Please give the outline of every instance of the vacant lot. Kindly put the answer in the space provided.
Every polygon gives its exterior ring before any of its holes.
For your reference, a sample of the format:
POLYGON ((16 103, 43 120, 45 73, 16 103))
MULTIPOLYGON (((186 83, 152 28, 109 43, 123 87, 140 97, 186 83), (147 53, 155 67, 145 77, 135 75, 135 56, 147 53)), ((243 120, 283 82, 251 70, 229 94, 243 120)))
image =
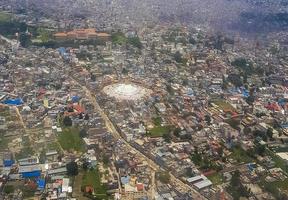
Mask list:
POLYGON ((148 135, 151 137, 161 137, 165 134, 168 134, 170 132, 171 128, 168 126, 157 126, 149 130, 148 135))
POLYGON ((233 148, 232 153, 233 154, 229 155, 229 158, 231 158, 237 161, 237 162, 241 162, 246 163, 252 162, 254 161, 253 158, 250 157, 245 150, 244 150, 240 147, 237 146, 233 148))
POLYGON ((11 14, 4 12, 0 12, 0 22, 6 22, 10 21, 11 17, 11 14))
POLYGON ((227 102, 223 100, 216 100, 211 103, 213 103, 218 106, 221 110, 226 111, 230 111, 235 112, 236 110, 232 105, 227 102))
POLYGON ((82 187, 88 186, 92 186, 94 188, 94 192, 98 197, 100 196, 105 199, 106 198, 107 198, 106 192, 106 188, 102 185, 101 180, 101 175, 98 169, 94 169, 92 170, 88 170, 84 172, 82 183, 82 187))
POLYGON ((84 151, 84 147, 82 138, 79 135, 79 129, 74 127, 70 127, 72 128, 63 128, 63 129, 62 133, 59 134, 58 139, 59 142, 61 146, 64 150, 72 150, 80 152, 82 152, 84 151))

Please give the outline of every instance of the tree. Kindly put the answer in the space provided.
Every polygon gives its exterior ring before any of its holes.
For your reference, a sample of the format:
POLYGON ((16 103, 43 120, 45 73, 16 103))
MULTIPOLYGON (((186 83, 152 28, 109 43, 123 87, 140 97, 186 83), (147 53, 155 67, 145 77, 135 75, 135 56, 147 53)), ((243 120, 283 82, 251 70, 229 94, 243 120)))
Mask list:
POLYGON ((135 37, 129 37, 128 39, 128 43, 137 48, 140 49, 142 48, 142 44, 139 37, 137 36, 135 37))
POLYGON ((88 170, 89 164, 86 160, 84 163, 83 161, 82 167, 86 172, 87 168, 88 170))
POLYGON ((72 162, 66 164, 67 174, 70 176, 74 176, 78 175, 78 166, 76 162, 72 161, 72 162))
POLYGON ((240 180, 240 173, 237 169, 232 175, 230 183, 230 186, 228 186, 228 192, 232 195, 233 199, 240 199, 240 197, 249 197, 251 192, 244 186, 242 184, 240 180))
POLYGON ((85 114, 84 120, 89 120, 89 115, 87 114, 85 114))
POLYGON ((26 48, 27 47, 31 44, 31 39, 30 41, 31 37, 29 34, 25 33, 20 33, 19 38, 20 43, 22 47, 26 48))
POLYGON ((228 80, 236 87, 241 87, 243 84, 243 82, 239 74, 229 74, 228 76, 228 80))
POLYGON ((178 127, 174 129, 174 132, 173 132, 176 137, 179 137, 181 132, 181 128, 178 127))
POLYGON ((221 157, 222 157, 223 153, 223 147, 221 145, 217 150, 218 155, 221 157))
POLYGON ((183 79, 182 85, 185 86, 189 85, 188 84, 188 79, 183 79))
POLYGON ((194 38, 190 36, 188 41, 190 42, 188 43, 195 45, 197 42, 194 38))
POLYGON ((251 128, 247 127, 244 127, 243 131, 246 136, 247 134, 251 133, 251 128))
POLYGON ((125 68, 122 69, 122 74, 127 75, 128 74, 128 70, 125 68))
POLYGON ((65 116, 63 120, 63 124, 66 126, 72 126, 72 120, 69 116, 65 116))
POLYGON ((233 186, 235 187, 239 186, 240 182, 240 174, 239 170, 236 170, 232 175, 230 183, 232 187, 233 186))
POLYGON ((85 130, 84 128, 80 130, 79 134, 81 138, 87 137, 87 133, 86 128, 85 130))
POLYGON ((254 101, 255 101, 255 97, 252 95, 251 95, 247 97, 246 101, 249 105, 253 105, 254 101))
POLYGON ((109 157, 108 156, 104 154, 102 158, 103 163, 104 165, 108 165, 110 161, 109 157))
POLYGON ((268 128, 266 134, 269 138, 270 139, 274 138, 273 137, 273 129, 272 128, 268 128))
POLYGON ((90 77, 93 82, 97 81, 96 80, 96 75, 95 74, 91 74, 91 77, 90 77))
POLYGON ((13 193, 15 189, 13 185, 5 185, 3 191, 5 192, 3 193, 9 194, 13 193))
POLYGON ((254 149, 257 154, 261 156, 264 156, 265 155, 266 147, 263 145, 258 144, 254 147, 256 148, 254 149))
POLYGON ((192 160, 194 164, 199 166, 201 164, 202 160, 202 156, 199 154, 197 149, 195 149, 195 151, 193 155, 191 156, 191 160, 192 160))
POLYGON ((182 61, 182 55, 178 50, 174 55, 174 59, 177 63, 181 63, 182 61))
POLYGON ((232 118, 233 119, 230 119, 226 120, 226 124, 227 122, 232 128, 237 129, 240 124, 240 121, 232 118))
POLYGON ((193 171, 191 167, 187 168, 186 169, 186 173, 185 173, 187 177, 191 177, 195 175, 194 174, 193 171))
POLYGON ((163 183, 166 184, 168 184, 170 181, 170 174, 167 172, 159 172, 158 175, 158 180, 163 183))
POLYGON ((209 126, 211 123, 211 117, 209 115, 205 115, 205 120, 209 126))
POLYGON ((162 136, 165 142, 170 143, 172 138, 171 139, 171 135, 168 133, 164 133, 166 134, 162 134, 164 135, 162 136))

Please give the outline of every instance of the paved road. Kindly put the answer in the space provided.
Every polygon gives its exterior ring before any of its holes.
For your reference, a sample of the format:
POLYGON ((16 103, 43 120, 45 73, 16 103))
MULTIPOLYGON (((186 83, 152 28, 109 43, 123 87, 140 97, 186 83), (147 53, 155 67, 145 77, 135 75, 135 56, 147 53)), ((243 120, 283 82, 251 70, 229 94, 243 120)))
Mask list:
MULTIPOLYGON (((115 127, 111 121, 102 109, 96 100, 96 95, 91 92, 88 88, 80 83, 75 79, 74 79, 70 76, 71 80, 75 83, 82 87, 90 101, 93 105, 95 109, 101 116, 105 122, 106 126, 108 130, 113 136, 115 138, 122 141, 126 146, 129 150, 134 152, 141 158, 146 161, 151 168, 155 171, 161 170, 160 169, 160 165, 159 167, 156 163, 146 156, 141 152, 136 149, 128 143, 125 139, 121 137, 120 133, 117 131, 115 127)), ((207 199, 200 194, 200 193, 193 188, 174 176, 173 174, 169 172, 170 176, 170 181, 175 185, 181 188, 183 192, 191 192, 194 198, 198 200, 205 199, 207 199)))

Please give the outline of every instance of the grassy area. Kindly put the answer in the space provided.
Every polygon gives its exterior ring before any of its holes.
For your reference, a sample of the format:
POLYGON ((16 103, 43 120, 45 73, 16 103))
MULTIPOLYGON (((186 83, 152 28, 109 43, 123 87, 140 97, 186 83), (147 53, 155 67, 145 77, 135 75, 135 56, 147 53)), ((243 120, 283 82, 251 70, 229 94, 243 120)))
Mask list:
POLYGON ((4 12, 0 12, 0 22, 6 22, 10 21, 12 16, 11 15, 10 13, 4 12))
POLYGON ((229 155, 229 158, 231 158, 237 161, 238 162, 242 162, 247 163, 255 161, 253 160, 254 159, 250 157, 245 150, 244 150, 240 147, 237 146, 233 148, 232 152, 233 153, 229 155))
POLYGON ((158 116, 158 117, 153 118, 153 122, 155 126, 160 126, 162 121, 161 119, 162 118, 158 116))
POLYGON ((84 150, 83 141, 79 134, 79 129, 74 127, 71 127, 67 128, 63 128, 62 133, 59 134, 58 139, 59 142, 61 146, 64 150, 74 150, 79 152, 83 152, 84 150))
POLYGON ((60 143, 54 142, 50 142, 52 143, 48 143, 47 146, 47 150, 56 150, 57 152, 61 152, 61 148, 59 144, 60 143))
POLYGON ((20 159, 28 157, 34 155, 34 149, 32 147, 29 137, 26 135, 22 137, 22 143, 23 147, 20 152, 15 154, 15 156, 17 160, 20 159))
POLYGON ((223 100, 216 100, 211 103, 214 103, 216 105, 222 110, 229 111, 227 110, 235 112, 236 110, 232 105, 227 102, 223 100))
POLYGON ((214 174, 206 177, 215 185, 218 185, 223 183, 223 179, 221 175, 218 173, 216 173, 214 174))
POLYGON ((101 175, 98 169, 94 169, 92 170, 87 170, 84 174, 82 182, 82 187, 88 186, 92 186, 94 188, 94 192, 96 195, 96 196, 100 195, 102 197, 108 196, 106 194, 107 191, 105 187, 101 182, 101 175))
POLYGON ((126 37, 123 33, 119 32, 115 33, 113 33, 112 36, 112 42, 116 44, 121 44, 119 45, 124 44, 127 42, 127 38, 126 37))
POLYGON ((288 190, 288 179, 286 179, 282 181, 276 181, 271 183, 265 182, 263 179, 259 184, 260 186, 270 193, 277 199, 286 199, 279 191, 280 189, 283 193, 287 194, 288 190))
POLYGON ((273 152, 267 148, 265 149, 267 149, 266 153, 270 156, 275 163, 275 166, 280 168, 287 173, 288 173, 288 167, 287 163, 273 152))
POLYGON ((162 137, 164 134, 168 134, 170 131, 170 127, 168 126, 157 126, 149 130, 149 133, 148 133, 150 137, 162 137))
POLYGON ((0 150, 5 150, 8 146, 8 139, 6 138, 2 135, 0 137, 0 150))
POLYGON ((287 193, 288 187, 288 179, 284 179, 286 180, 273 182, 273 185, 278 188, 286 191, 287 193))
POLYGON ((50 31, 46 29, 42 28, 37 28, 36 33, 37 31, 38 37, 37 35, 37 39, 41 40, 43 42, 48 42, 52 37, 52 35, 50 31))
POLYGON ((33 155, 34 154, 34 150, 31 148, 33 147, 27 146, 23 148, 22 148, 20 152, 15 154, 16 160, 24 158, 26 158, 33 155))
POLYGON ((9 109, 3 109, 3 112, 1 109, 0 114, 1 117, 6 117, 10 116, 10 112, 9 109))

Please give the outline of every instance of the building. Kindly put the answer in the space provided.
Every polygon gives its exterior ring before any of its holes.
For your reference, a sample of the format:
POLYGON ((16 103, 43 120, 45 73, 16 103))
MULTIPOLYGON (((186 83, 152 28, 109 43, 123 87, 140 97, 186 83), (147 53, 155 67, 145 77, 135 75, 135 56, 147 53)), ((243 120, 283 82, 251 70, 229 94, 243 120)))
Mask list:
POLYGON ((54 35, 55 39, 59 40, 63 40, 68 39, 75 40, 73 39, 80 40, 97 39, 104 40, 106 41, 110 39, 110 34, 102 32, 96 32, 96 30, 92 28, 88 28, 90 29, 76 29, 65 33, 63 32, 55 33, 54 35))

